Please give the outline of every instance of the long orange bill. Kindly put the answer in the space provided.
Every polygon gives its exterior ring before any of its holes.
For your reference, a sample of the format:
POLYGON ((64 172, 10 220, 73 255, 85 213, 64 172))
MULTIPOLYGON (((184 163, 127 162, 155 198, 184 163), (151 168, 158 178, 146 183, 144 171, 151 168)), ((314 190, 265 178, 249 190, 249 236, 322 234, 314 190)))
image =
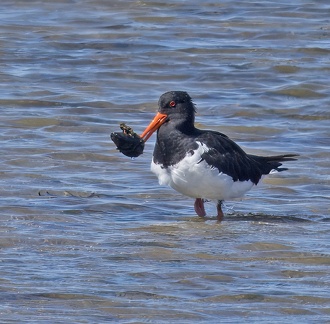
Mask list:
POLYGON ((162 114, 158 112, 154 118, 151 122, 143 132, 140 137, 146 142, 151 136, 166 120, 167 116, 166 114, 162 114))

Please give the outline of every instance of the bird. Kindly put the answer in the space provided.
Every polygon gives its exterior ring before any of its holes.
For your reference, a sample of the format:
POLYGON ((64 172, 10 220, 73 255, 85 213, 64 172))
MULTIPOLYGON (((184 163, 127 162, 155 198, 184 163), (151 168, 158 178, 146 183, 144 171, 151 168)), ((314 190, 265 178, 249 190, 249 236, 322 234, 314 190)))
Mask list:
POLYGON ((168 91, 161 95, 158 104, 158 111, 156 115, 140 136, 145 142, 157 131, 156 141, 151 164, 151 170, 158 178, 160 185, 167 185, 184 195, 195 199, 194 208, 197 215, 203 218, 206 214, 204 205, 205 201, 216 200, 217 219, 220 223, 224 217, 222 209, 224 201, 242 197, 247 192, 259 183, 262 177, 276 171, 280 172, 288 169, 281 168, 282 162, 294 161, 299 154, 287 154, 272 156, 259 156, 246 153, 240 146, 224 134, 213 130, 204 130, 194 127, 196 108, 189 94, 184 91, 168 91))

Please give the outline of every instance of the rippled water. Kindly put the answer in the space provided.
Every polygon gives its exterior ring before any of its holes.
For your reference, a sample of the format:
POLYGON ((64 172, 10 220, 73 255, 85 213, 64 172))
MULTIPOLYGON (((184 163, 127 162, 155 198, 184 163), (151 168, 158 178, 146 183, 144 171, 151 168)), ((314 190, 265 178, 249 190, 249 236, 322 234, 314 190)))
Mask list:
POLYGON ((150 323, 286 322, 328 322, 330 317, 329 192, 329 136, 330 26, 328 1, 309 2, 304 0, 247 2, 235 1, 101 1, 6 1, 1 2, 0 70, 1 148, 0 321, 4 323, 100 323, 105 322, 150 323), (149 170, 154 138, 147 143, 144 155, 133 160, 121 155, 110 141, 110 132, 119 130, 118 123, 125 121, 140 133, 153 117, 159 96, 167 90, 184 90, 189 92, 197 106, 197 127, 217 130, 227 134, 250 152, 255 154, 300 153, 300 160, 286 164, 290 171, 272 175, 240 201, 225 202, 225 221, 216 224, 214 205, 207 205, 208 219, 202 220, 195 216, 192 200, 158 184, 149 170))

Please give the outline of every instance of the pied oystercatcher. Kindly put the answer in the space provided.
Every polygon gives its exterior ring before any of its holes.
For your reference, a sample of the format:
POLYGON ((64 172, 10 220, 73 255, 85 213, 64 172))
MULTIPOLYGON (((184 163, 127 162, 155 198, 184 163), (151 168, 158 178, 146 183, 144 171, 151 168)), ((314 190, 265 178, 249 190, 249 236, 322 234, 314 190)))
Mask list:
POLYGON ((223 218, 222 201, 241 197, 254 186, 258 184, 263 175, 266 175, 273 171, 283 171, 288 169, 280 167, 284 161, 292 161, 297 154, 289 154, 265 157, 245 153, 237 144, 222 133, 210 130, 201 130, 194 127, 195 114, 196 110, 191 98, 187 92, 181 91, 172 91, 162 94, 158 102, 159 108, 157 114, 141 135, 145 142, 157 129, 157 137, 150 170, 158 176, 160 185, 168 185, 184 195, 195 198, 195 211, 201 217, 205 217, 204 200, 217 200, 217 218, 220 222, 223 218))

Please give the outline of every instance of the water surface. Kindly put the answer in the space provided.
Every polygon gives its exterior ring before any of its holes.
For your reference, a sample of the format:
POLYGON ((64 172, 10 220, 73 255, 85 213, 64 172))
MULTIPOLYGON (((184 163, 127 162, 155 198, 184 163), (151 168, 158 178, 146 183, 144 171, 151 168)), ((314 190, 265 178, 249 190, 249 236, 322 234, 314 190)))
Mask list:
POLYGON ((329 192, 329 136, 330 26, 328 1, 307 2, 303 0, 249 3, 237 1, 136 1, 15 1, 2 1, 0 47, 1 171, 0 238, 1 258, 0 279, 1 321, 5 323, 94 323, 111 322, 134 323, 194 323, 243 322, 294 323, 328 322, 330 317, 329 192), (133 160, 121 155, 110 141, 109 135, 123 120, 140 133, 155 114, 159 95, 170 90, 186 90, 193 98, 198 111, 197 127, 223 132, 239 143, 246 151, 257 154, 299 153, 299 161, 288 163, 289 171, 272 175, 241 200, 225 202, 225 221, 216 224, 214 204, 207 204, 208 219, 202 220, 195 216, 192 200, 158 184, 149 170, 154 138, 147 143, 144 155, 133 160))

